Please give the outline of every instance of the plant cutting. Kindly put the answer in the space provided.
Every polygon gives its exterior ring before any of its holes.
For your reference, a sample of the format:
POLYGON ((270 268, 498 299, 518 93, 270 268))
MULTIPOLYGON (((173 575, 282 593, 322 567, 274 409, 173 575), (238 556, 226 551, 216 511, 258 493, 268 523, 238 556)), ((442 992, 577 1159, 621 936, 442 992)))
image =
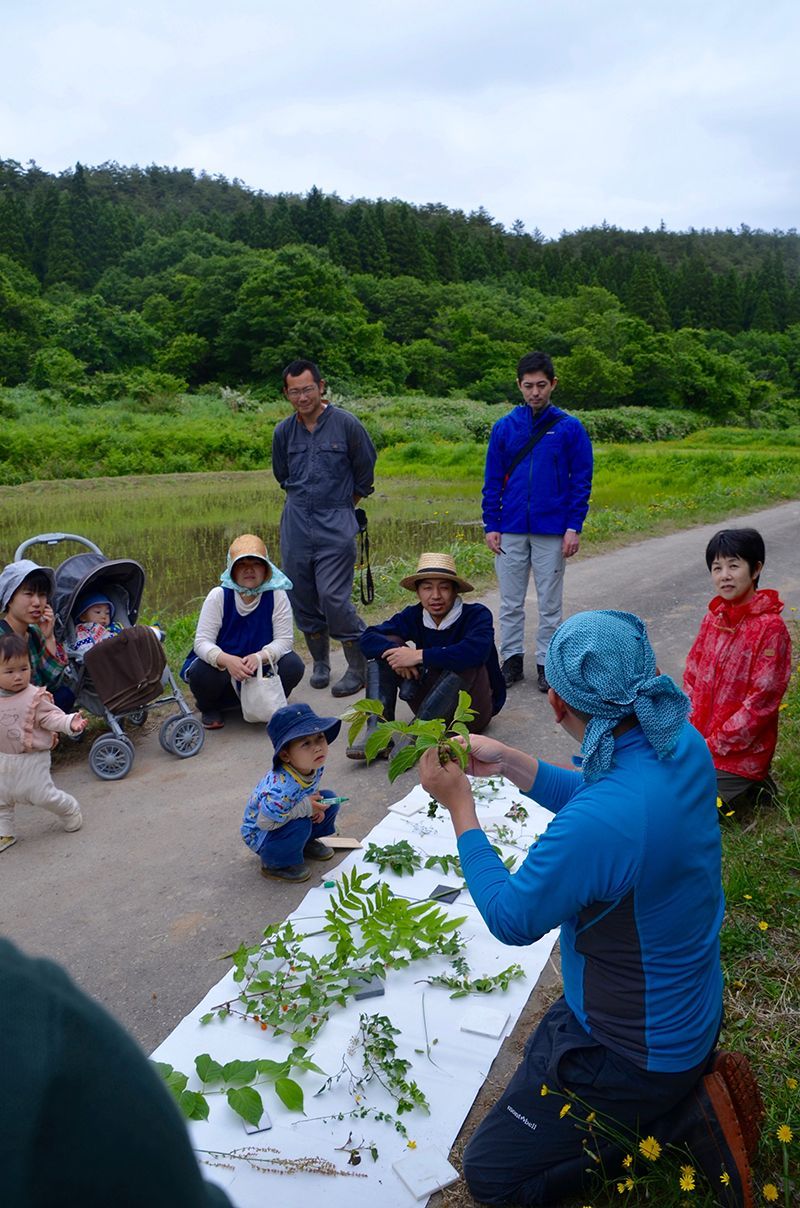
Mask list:
POLYGON ((443 719, 415 720, 409 723, 386 719, 383 712, 384 705, 378 700, 366 699, 356 702, 342 719, 350 723, 348 743, 352 746, 371 717, 378 717, 380 723, 366 741, 365 756, 368 764, 394 742, 395 750, 388 765, 388 777, 390 782, 415 765, 426 750, 436 748, 441 765, 455 761, 466 772, 470 750, 470 737, 468 725, 475 715, 469 694, 461 691, 452 721, 449 725, 443 719))

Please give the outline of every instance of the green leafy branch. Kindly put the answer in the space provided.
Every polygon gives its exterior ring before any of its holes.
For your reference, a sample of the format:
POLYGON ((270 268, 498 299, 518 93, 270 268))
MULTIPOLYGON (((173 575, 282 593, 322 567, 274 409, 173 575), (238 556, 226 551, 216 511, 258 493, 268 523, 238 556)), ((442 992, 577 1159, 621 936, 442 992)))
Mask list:
POLYGON ((188 1076, 167 1063, 155 1062, 155 1066, 171 1091, 185 1117, 196 1120, 207 1120, 209 1113, 208 1094, 224 1094, 231 1109, 245 1121, 257 1127, 263 1115, 264 1107, 260 1093, 256 1089, 256 1084, 272 1084, 277 1096, 290 1111, 304 1112, 304 1098, 301 1084, 288 1076, 293 1069, 324 1073, 307 1055, 305 1048, 297 1045, 283 1062, 262 1059, 246 1061, 235 1060, 222 1065, 205 1053, 195 1058, 196 1074, 202 1085, 202 1091, 188 1090, 188 1076))
POLYGON ((411 875, 423 865, 419 852, 406 840, 401 840, 395 843, 383 846, 370 843, 363 857, 366 862, 377 863, 379 872, 383 873, 387 868, 398 875, 411 875))
POLYGON ((371 762, 394 742, 397 748, 389 763, 388 776, 390 782, 415 765, 425 751, 436 748, 441 765, 456 761, 465 772, 468 765, 470 746, 469 724, 476 715, 471 706, 471 696, 463 691, 458 694, 458 703, 449 727, 444 719, 416 720, 409 723, 385 719, 382 702, 372 699, 357 701, 342 719, 350 723, 348 741, 351 746, 372 717, 379 717, 379 723, 366 741, 365 754, 366 762, 371 762))
POLYGON ((423 1092, 415 1082, 407 1078, 412 1062, 398 1056, 395 1039, 400 1033, 385 1015, 369 1015, 364 1013, 360 1016, 358 1032, 342 1059, 340 1070, 328 1078, 316 1093, 316 1097, 328 1091, 343 1079, 347 1079, 348 1091, 359 1101, 371 1081, 375 1080, 395 1099, 398 1116, 419 1109, 429 1113, 429 1104, 423 1092), (353 1069, 350 1060, 357 1048, 360 1048, 363 1073, 357 1074, 353 1069))
MULTIPOLYGON (((196 1150, 205 1165, 235 1171, 235 1162, 243 1162, 253 1170, 262 1173, 271 1173, 285 1175, 300 1173, 310 1173, 333 1177, 346 1177, 367 1178, 366 1174, 352 1170, 341 1169, 328 1160, 318 1156, 311 1156, 298 1158, 272 1157, 268 1155, 280 1153, 273 1147, 246 1146, 227 1151, 220 1151, 201 1149, 196 1150)), ((348 1164, 357 1165, 351 1158, 348 1164)), ((372 1155, 377 1159, 377 1151, 372 1155)))
POLYGON ((499 989, 506 992, 512 980, 526 977, 524 970, 519 964, 512 964, 497 974, 480 976, 476 978, 470 978, 468 973, 456 974, 443 974, 435 975, 425 979, 429 985, 439 985, 452 990, 450 997, 454 999, 473 994, 489 994, 499 989))

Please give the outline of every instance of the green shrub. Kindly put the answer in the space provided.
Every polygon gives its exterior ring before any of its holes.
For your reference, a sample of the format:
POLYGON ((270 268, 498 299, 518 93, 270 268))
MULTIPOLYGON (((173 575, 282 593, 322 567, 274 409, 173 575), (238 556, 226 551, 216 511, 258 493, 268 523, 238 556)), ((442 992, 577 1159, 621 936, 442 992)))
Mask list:
POLYGON ((60 387, 81 382, 87 366, 67 350, 61 347, 47 347, 39 350, 33 358, 30 369, 30 381, 36 388, 60 387))

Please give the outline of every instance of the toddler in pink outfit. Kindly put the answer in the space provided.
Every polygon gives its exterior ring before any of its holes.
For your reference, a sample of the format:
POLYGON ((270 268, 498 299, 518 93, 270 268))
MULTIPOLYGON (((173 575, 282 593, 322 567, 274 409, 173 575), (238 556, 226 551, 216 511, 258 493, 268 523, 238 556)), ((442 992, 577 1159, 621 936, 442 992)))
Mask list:
POLYGON ((86 726, 86 718, 80 713, 66 714, 56 706, 46 689, 30 684, 31 670, 27 639, 15 633, 0 635, 0 853, 16 843, 15 808, 18 803, 35 805, 54 813, 62 819, 65 831, 77 831, 82 825, 81 811, 76 798, 54 786, 50 773, 51 749, 57 742, 56 733, 80 734, 86 726))

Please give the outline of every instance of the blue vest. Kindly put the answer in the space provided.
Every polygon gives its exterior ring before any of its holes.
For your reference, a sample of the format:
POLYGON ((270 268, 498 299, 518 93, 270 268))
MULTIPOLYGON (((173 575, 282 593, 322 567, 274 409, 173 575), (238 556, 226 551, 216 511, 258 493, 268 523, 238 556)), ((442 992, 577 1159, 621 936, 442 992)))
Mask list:
MULTIPOLYGON (((272 620, 274 604, 274 592, 262 592, 258 607, 246 616, 241 616, 235 608, 235 593, 232 589, 223 587, 223 619, 215 641, 223 652, 242 657, 260 650, 274 639, 272 620)), ((180 672, 180 678, 186 681, 191 667, 198 657, 193 648, 187 656, 180 672)))

